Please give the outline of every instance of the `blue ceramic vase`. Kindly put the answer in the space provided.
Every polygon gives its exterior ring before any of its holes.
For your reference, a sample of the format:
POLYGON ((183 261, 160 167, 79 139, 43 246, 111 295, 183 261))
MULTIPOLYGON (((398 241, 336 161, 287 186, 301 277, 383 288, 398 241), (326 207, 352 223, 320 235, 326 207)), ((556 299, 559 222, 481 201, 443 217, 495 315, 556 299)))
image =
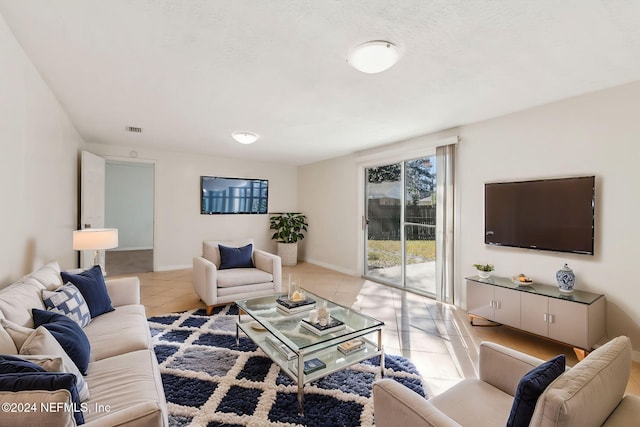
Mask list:
POLYGON ((575 283, 575 275, 572 269, 566 264, 562 268, 556 272, 556 277, 560 292, 568 293, 572 293, 575 283))

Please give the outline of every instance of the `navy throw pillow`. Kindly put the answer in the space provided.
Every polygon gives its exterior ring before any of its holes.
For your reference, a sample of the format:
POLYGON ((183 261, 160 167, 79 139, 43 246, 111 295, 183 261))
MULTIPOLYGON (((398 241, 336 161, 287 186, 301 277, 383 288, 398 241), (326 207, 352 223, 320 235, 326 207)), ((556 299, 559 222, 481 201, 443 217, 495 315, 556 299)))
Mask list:
POLYGON ((227 247, 222 245, 218 245, 220 253, 220 257, 221 261, 219 269, 221 270, 225 269, 240 268, 252 268, 254 267, 252 259, 252 244, 245 245, 247 246, 237 248, 233 247, 227 247))
POLYGON ((565 372, 566 360, 564 355, 560 355, 538 366, 530 371, 522 377, 517 387, 512 408, 507 423, 507 427, 525 427, 529 425, 538 399, 547 387, 558 377, 565 372))
POLYGON ((18 357, 7 355, 0 355, 0 374, 13 373, 38 372, 46 372, 43 368, 36 364, 32 362, 22 359, 18 357))
POLYGON ((77 425, 84 424, 83 414, 81 410, 81 404, 76 385, 76 376, 70 373, 48 372, 24 372, 20 373, 11 373, 0 375, 0 391, 14 392, 39 390, 54 391, 64 389, 68 390, 71 394, 72 402, 74 406, 74 417, 77 425))
POLYGON ((61 277, 64 283, 70 282, 79 289, 87 304, 92 318, 94 318, 100 315, 114 310, 105 283, 101 267, 97 265, 79 274, 72 274, 65 272, 61 272, 61 277))
POLYGON ((42 326, 50 332, 58 342, 78 368, 83 375, 86 375, 88 367, 90 355, 90 344, 86 335, 80 326, 76 322, 64 315, 50 311, 45 311, 34 308, 32 309, 34 324, 35 328, 42 326))

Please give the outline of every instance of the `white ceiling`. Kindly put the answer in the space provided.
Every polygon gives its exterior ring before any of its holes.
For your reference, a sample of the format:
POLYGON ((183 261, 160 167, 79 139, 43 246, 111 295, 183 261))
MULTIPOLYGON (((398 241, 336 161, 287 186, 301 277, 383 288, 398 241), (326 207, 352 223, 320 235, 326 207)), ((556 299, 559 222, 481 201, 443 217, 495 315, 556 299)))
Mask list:
POLYGON ((304 164, 473 122, 640 79, 640 1, 630 0, 267 0, 0 0, 0 13, 87 142, 193 152, 295 164, 304 164), (351 46, 379 38, 398 44, 403 54, 398 64, 383 73, 372 75, 357 72, 344 59, 351 46), (239 130, 261 134, 259 142, 246 147, 232 141, 230 133, 239 130), (142 135, 124 132, 128 125, 143 127, 142 135))

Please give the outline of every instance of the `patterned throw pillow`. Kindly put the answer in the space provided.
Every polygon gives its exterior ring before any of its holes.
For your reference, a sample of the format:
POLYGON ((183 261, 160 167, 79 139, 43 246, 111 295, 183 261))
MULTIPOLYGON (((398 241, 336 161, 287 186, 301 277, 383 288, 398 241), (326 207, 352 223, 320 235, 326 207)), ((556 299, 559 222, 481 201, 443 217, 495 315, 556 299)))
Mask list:
POLYGON ((75 321, 81 327, 85 327, 91 320, 91 315, 87 304, 82 294, 76 286, 70 283, 68 283, 54 291, 42 290, 42 296, 46 309, 50 311, 65 315, 75 321))

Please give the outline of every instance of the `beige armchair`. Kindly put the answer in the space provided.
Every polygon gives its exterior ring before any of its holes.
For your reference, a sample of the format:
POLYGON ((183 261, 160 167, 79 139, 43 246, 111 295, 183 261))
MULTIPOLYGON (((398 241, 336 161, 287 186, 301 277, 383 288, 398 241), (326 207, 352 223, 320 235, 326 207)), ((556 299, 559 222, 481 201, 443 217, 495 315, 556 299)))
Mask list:
POLYGON ((279 256, 253 248, 252 254, 253 268, 242 268, 220 269, 221 259, 220 255, 219 244, 228 247, 239 248, 253 243, 253 239, 234 241, 203 241, 203 256, 193 258, 193 284, 195 292, 207 306, 207 314, 209 315, 215 305, 226 304, 239 299, 257 297, 281 293, 282 273, 281 260, 279 256))
MULTIPOLYGON (((465 379, 439 395, 427 400, 394 380, 384 379, 373 384, 375 422, 377 427, 413 426, 505 426, 512 406, 516 389, 521 377, 544 361, 497 344, 484 342, 480 345, 479 364, 479 378, 465 379)), ((640 416, 640 396, 624 395, 631 369, 631 347, 629 338, 622 336, 610 341, 594 351, 572 368, 568 369, 547 387, 537 401, 530 426, 625 426, 636 425, 640 416)))

